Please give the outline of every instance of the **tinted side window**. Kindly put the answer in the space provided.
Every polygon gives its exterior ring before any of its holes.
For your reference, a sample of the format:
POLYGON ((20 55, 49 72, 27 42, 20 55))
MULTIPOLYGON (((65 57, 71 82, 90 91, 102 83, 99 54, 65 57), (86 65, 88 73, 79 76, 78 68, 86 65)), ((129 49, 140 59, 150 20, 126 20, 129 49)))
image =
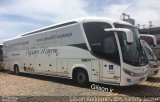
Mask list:
POLYGON ((116 51, 115 45, 113 41, 114 41, 113 37, 105 37, 104 40, 104 44, 103 45, 104 49, 104 53, 111 55, 115 53, 114 52, 116 51))
POLYGON ((87 23, 84 23, 84 29, 89 43, 94 54, 95 54, 101 57, 114 62, 118 64, 120 63, 119 58, 119 51, 118 53, 117 45, 114 34, 113 32, 108 32, 104 31, 104 29, 109 28, 111 28, 111 25, 107 23, 103 22, 91 22, 87 23))
POLYGON ((111 25, 108 24, 103 22, 90 22, 88 23, 84 23, 84 29, 88 40, 91 47, 91 48, 95 46, 95 45, 99 45, 102 44, 102 36, 103 36, 105 32, 104 29, 107 28, 111 28, 111 25))
POLYGON ((118 64, 120 64, 119 54, 117 45, 116 41, 115 36, 114 34, 110 34, 110 35, 105 36, 103 40, 103 55, 105 59, 109 60, 118 64))

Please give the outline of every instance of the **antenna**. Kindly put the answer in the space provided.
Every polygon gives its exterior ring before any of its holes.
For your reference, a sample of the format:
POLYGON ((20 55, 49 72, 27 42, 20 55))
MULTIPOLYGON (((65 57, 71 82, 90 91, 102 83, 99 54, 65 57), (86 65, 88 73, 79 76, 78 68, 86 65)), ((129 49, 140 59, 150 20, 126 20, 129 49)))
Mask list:
POLYGON ((125 16, 126 17, 130 18, 130 15, 123 13, 122 12, 123 20, 125 20, 125 16))
POLYGON ((130 19, 130 15, 125 13, 122 13, 123 20, 122 18, 122 20, 132 24, 133 26, 135 24, 135 20, 131 18, 130 19), (128 18, 125 18, 126 17, 128 18))
POLYGON ((152 22, 153 21, 149 21, 149 28, 152 28, 153 27, 152 22))

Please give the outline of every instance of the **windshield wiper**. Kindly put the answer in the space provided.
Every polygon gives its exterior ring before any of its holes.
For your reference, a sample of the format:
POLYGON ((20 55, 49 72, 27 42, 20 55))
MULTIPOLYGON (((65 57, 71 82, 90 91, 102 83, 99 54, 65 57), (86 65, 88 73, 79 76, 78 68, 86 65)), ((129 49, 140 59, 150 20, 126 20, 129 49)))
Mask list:
POLYGON ((146 55, 145 54, 144 50, 143 50, 143 47, 141 46, 140 39, 138 39, 135 41, 137 45, 136 55, 137 55, 135 60, 136 60, 137 64, 145 64, 146 63, 146 60, 145 57, 147 58, 146 55), (144 56, 146 56, 144 57, 144 56), (143 55, 144 55, 144 56, 143 55))

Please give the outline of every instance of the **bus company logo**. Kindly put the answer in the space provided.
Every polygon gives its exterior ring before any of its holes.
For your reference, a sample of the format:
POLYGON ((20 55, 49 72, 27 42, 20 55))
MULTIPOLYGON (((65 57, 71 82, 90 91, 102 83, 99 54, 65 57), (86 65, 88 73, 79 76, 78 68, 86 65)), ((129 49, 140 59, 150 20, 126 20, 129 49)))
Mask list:
POLYGON ((37 57, 40 52, 40 50, 38 49, 30 49, 26 51, 26 55, 30 57, 32 56, 37 57))
POLYGON ((41 54, 46 54, 44 55, 51 56, 53 54, 55 54, 57 57, 59 54, 58 49, 54 49, 44 48, 41 50, 41 54))
POLYGON ((72 35, 72 33, 67 33, 63 34, 59 34, 61 35, 54 34, 50 36, 42 38, 35 40, 38 42, 46 41, 56 39, 65 38, 73 36, 72 35))
POLYGON ((49 56, 54 55, 58 56, 59 54, 58 49, 51 49, 47 48, 43 48, 41 49, 31 49, 27 50, 25 55, 31 57, 32 56, 37 57, 39 55, 44 55, 42 54, 49 56))
POLYGON ((109 65, 109 70, 113 70, 113 65, 109 65))

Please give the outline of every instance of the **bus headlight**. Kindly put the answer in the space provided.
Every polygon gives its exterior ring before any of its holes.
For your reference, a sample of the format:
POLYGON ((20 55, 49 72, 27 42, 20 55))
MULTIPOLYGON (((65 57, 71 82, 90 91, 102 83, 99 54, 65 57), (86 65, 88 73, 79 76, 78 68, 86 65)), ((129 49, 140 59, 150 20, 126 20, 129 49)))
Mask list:
POLYGON ((135 76, 136 74, 133 72, 123 68, 123 71, 127 74, 131 76, 135 76))

